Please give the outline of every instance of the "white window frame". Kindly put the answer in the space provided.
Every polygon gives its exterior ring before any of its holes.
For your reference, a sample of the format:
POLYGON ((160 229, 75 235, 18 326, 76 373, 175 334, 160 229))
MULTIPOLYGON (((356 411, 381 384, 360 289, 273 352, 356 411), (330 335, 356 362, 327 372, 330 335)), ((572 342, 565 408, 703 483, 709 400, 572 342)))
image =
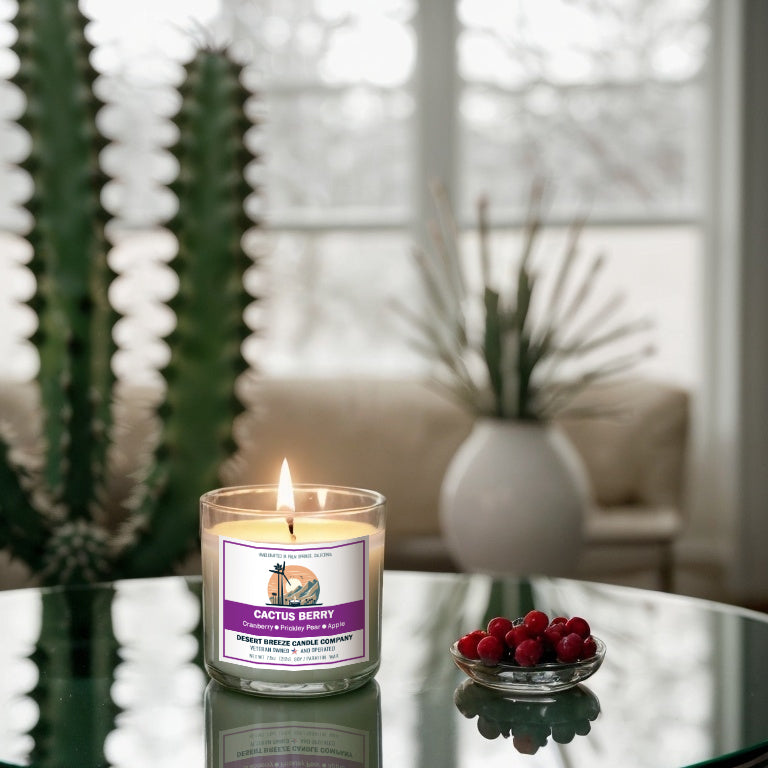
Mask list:
POLYGON ((713 31, 710 183, 706 224, 705 294, 701 321, 704 328, 704 368, 694 421, 692 483, 693 507, 699 519, 720 534, 720 556, 726 566, 727 587, 741 599, 768 597, 768 558, 765 553, 768 536, 768 474, 765 469, 768 452, 768 264, 765 247, 768 242, 768 140, 763 119, 768 112, 768 53, 763 45, 768 31, 768 5, 758 0, 723 0, 713 3, 713 31))

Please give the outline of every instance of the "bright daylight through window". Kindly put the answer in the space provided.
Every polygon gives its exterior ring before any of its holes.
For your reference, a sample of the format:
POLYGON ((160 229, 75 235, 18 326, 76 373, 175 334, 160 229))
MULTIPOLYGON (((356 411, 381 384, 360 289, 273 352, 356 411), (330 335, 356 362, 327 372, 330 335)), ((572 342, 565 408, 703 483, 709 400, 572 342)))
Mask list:
MULTIPOLYGON (((179 106, 171 92, 199 40, 231 41, 236 56, 245 63, 252 118, 263 121, 248 139, 263 159, 250 170, 264 191, 248 203, 261 211, 267 227, 250 242, 260 261, 247 277, 254 294, 266 296, 248 314, 256 335, 246 344, 246 356, 259 371, 272 375, 424 375, 427 366, 408 343, 408 332, 392 308, 395 300, 418 306, 419 288, 410 253, 429 212, 419 202, 432 179, 419 153, 437 156, 472 250, 475 199, 487 193, 497 252, 512 254, 532 178, 543 177, 550 182, 549 218, 561 225, 582 212, 590 214, 583 250, 606 252, 605 290, 624 293, 633 312, 653 319, 657 353, 647 364, 652 372, 690 385, 698 374, 697 312, 701 266, 698 224, 703 202, 701 153, 708 33, 706 0, 625 0, 601 4, 583 0, 455 0, 380 0, 362 3, 348 0, 134 0, 129 4, 83 0, 103 102, 101 125, 110 143, 102 155, 103 169, 113 178, 106 201, 110 211, 111 262, 120 275, 111 297, 126 318, 117 328, 119 353, 114 363, 121 377, 146 382, 168 353, 162 339, 173 327, 173 318, 161 305, 176 289, 163 265, 174 256, 175 243, 163 228, 176 203, 165 185, 174 179, 175 165, 167 149, 174 139, 169 120, 179 106), (430 67, 426 87, 419 73, 436 54, 452 66, 430 67), (430 25, 430 14, 454 12, 455 24, 430 25), (422 100, 424 88, 453 95, 452 99, 422 100), (435 136, 428 127, 449 124, 456 128, 435 136)), ((35 350, 27 341, 36 319, 22 303, 33 290, 24 235, 29 219, 22 207, 30 193, 28 176, 16 166, 28 152, 29 138, 12 122, 23 110, 23 96, 9 81, 17 67, 8 20, 15 14, 15 0, 0 0, 0 320, 4 378, 27 379, 35 374, 35 350)), ((561 251, 563 231, 553 228, 552 251, 561 251)))

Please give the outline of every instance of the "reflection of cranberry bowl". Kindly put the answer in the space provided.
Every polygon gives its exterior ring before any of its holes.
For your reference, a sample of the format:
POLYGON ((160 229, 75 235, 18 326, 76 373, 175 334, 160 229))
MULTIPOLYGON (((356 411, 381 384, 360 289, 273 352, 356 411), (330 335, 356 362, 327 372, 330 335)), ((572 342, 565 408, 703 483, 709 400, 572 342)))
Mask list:
POLYGON ((511 736, 514 749, 524 754, 534 754, 541 747, 545 747, 550 737, 555 743, 564 744, 569 743, 577 736, 587 735, 600 712, 600 703, 596 696, 585 685, 577 685, 567 690, 531 696, 511 695, 486 689, 469 679, 465 679, 454 691, 454 702, 459 712, 470 720, 477 717, 477 730, 485 739, 507 738, 511 736))
POLYGON ((479 685, 498 691, 523 695, 533 695, 568 689, 587 679, 601 666, 606 651, 605 644, 592 634, 588 623, 582 617, 557 617, 551 620, 541 611, 533 610, 513 621, 505 617, 496 617, 490 620, 485 630, 477 629, 462 636, 451 647, 450 651, 457 666, 479 685))

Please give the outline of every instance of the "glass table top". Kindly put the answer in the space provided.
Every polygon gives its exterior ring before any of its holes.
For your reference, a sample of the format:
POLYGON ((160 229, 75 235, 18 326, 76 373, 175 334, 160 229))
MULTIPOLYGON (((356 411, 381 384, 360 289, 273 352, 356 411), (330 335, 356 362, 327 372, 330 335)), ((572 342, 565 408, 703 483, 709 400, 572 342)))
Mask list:
POLYGON ((628 588, 557 579, 499 579, 474 575, 386 572, 384 584, 382 665, 375 681, 354 692, 310 700, 263 699, 229 691, 209 681, 202 667, 200 581, 178 577, 118 582, 93 588, 0 591, 0 765, 274 768, 489 768, 508 766, 580 768, 679 768, 697 765, 764 765, 761 749, 768 753, 768 616, 705 601, 628 588), (584 615, 608 648, 601 668, 578 688, 533 699, 509 699, 473 684, 455 665, 448 650, 455 638, 497 615, 518 616, 535 607, 552 615, 584 615))

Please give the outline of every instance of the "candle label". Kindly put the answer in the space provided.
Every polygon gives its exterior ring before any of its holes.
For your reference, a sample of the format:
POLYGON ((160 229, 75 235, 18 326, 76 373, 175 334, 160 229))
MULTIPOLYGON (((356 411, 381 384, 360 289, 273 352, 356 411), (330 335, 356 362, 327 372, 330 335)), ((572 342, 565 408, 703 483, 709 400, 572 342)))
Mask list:
POLYGON ((225 768, 364 768, 367 764, 368 743, 369 733, 334 724, 293 722, 253 725, 220 732, 220 764, 225 768))
POLYGON ((219 536, 219 569, 220 660, 247 666, 287 669, 321 667, 337 667, 368 660, 369 538, 365 537, 340 542, 294 545, 263 544, 219 536))

